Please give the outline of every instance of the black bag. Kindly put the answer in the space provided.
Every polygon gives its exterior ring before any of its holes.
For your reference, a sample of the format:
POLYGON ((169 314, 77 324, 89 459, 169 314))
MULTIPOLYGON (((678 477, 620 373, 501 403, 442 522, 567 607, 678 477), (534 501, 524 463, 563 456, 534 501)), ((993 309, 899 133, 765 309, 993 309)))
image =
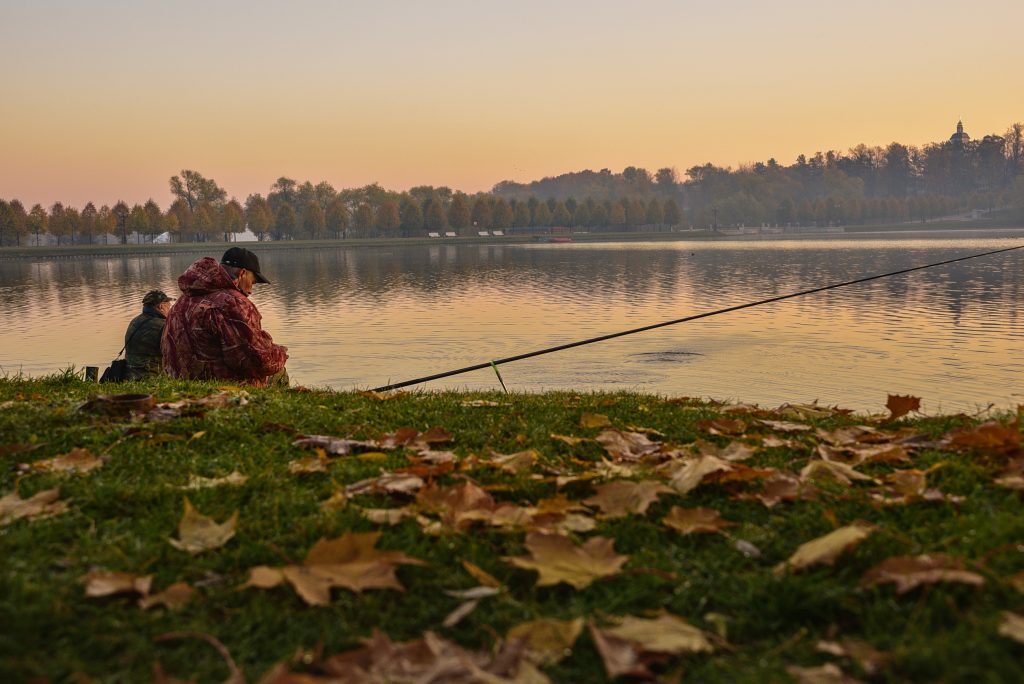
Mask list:
POLYGON ((99 380, 100 383, 117 382, 123 382, 127 379, 128 371, 127 360, 118 358, 111 362, 110 366, 104 370, 99 380))
POLYGON ((119 358, 126 350, 127 346, 143 326, 139 324, 129 337, 125 345, 112 362, 110 366, 104 370, 99 380, 100 383, 117 382, 123 382, 128 380, 128 365, 126 359, 119 358))

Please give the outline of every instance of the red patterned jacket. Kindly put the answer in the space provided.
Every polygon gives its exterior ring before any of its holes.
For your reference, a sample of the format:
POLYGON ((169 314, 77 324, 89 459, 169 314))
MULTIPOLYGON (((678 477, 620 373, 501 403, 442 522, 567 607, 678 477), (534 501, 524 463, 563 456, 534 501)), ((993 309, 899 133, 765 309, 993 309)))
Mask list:
POLYGON ((261 329, 261 316, 256 307, 234 284, 225 269, 212 258, 207 257, 195 261, 177 280, 182 294, 168 313, 161 345, 164 371, 172 377, 198 379, 224 379, 264 384, 267 378, 283 369, 288 357, 286 347, 274 344, 270 335, 261 329))

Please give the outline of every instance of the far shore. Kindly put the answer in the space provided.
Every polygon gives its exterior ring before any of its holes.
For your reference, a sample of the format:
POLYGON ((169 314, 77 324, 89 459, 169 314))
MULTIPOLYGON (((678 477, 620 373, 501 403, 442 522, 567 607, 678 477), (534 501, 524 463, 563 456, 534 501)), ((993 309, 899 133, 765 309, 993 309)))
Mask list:
MULTIPOLYGON (((879 238, 888 233, 905 234, 919 232, 998 230, 1024 229, 1024 222, 1015 221, 980 219, 976 220, 939 220, 923 222, 859 225, 814 229, 805 227, 798 232, 773 233, 737 232, 736 228, 708 229, 683 229, 652 231, 595 232, 556 228, 550 233, 513 234, 501 236, 417 237, 393 237, 233 242, 217 241, 202 242, 102 244, 47 246, 0 247, 0 259, 41 259, 98 256, 104 257, 143 254, 159 255, 216 251, 231 246, 242 245, 255 251, 271 251, 328 247, 379 247, 468 244, 521 244, 535 242, 535 237, 568 236, 575 242, 708 241, 783 240, 850 237, 859 236, 879 238)), ((742 230, 753 231, 757 228, 749 227, 742 230)))

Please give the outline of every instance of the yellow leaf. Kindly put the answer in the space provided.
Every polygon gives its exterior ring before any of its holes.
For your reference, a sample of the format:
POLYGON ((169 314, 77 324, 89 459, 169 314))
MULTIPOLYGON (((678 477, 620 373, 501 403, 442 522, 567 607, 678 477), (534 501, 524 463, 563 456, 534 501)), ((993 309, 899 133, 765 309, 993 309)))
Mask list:
POLYGON ((33 470, 44 472, 63 473, 85 473, 102 466, 104 461, 91 453, 87 448, 75 448, 66 454, 49 459, 35 462, 31 466, 33 470))
POLYGON ((621 517, 631 514, 644 514, 650 505, 662 494, 672 493, 674 490, 657 481, 649 480, 638 482, 623 481, 619 480, 598 486, 595 495, 585 499, 583 503, 600 509, 605 518, 612 518, 621 517))
POLYGON ((482 585, 495 588, 499 588, 503 585, 494 577, 478 566, 467 560, 461 560, 463 568, 482 585))
POLYGON ((169 586, 161 592, 144 597, 139 600, 139 605, 144 611, 156 605, 162 605, 171 610, 177 610, 184 606, 191 599, 196 591, 185 582, 178 582, 169 586))
POLYGON ((526 657, 541 666, 549 666, 557 663, 566 657, 582 631, 583 619, 563 620, 551 618, 542 618, 513 626, 506 635, 506 641, 524 640, 526 648, 526 657))
POLYGON ((1002 618, 998 628, 999 635, 1010 638, 1020 643, 1024 644, 1024 615, 1019 614, 1007 611, 1001 613, 1002 618))
POLYGON ((581 428, 588 429, 606 427, 611 425, 611 421, 606 415, 585 413, 580 416, 580 424, 581 428))
POLYGON ((814 565, 821 564, 831 565, 839 555, 857 545, 872 533, 875 526, 860 521, 833 531, 828 534, 801 545, 789 559, 775 567, 774 572, 778 575, 787 569, 798 570, 814 565))
POLYGON ((235 535, 238 514, 236 510, 229 519, 223 523, 217 523, 211 518, 200 514, 186 497, 184 501, 184 513, 178 528, 179 539, 168 538, 169 543, 174 547, 194 555, 209 550, 221 547, 235 535))
POLYGON ((601 577, 617 574, 629 557, 614 553, 614 539, 594 536, 581 546, 576 546, 568 537, 558 534, 532 532, 527 535, 526 546, 530 556, 508 557, 504 560, 520 568, 535 570, 539 573, 538 586, 552 585, 564 582, 578 589, 582 589, 601 577))
POLYGON ((16 490, 0 498, 0 527, 22 518, 41 518, 54 516, 63 513, 67 510, 67 502, 58 500, 59 496, 59 487, 47 490, 41 491, 28 499, 22 499, 16 490))
POLYGON ((127 593, 136 593, 144 596, 149 593, 152 582, 152 575, 140 577, 129 573, 98 570, 93 570, 81 578, 85 585, 85 594, 89 597, 99 597, 127 593))
POLYGON ((702 508, 685 509, 674 505, 669 513, 663 520, 664 524, 682 534, 703 533, 718 533, 722 528, 735 524, 720 517, 719 512, 712 509, 702 508))

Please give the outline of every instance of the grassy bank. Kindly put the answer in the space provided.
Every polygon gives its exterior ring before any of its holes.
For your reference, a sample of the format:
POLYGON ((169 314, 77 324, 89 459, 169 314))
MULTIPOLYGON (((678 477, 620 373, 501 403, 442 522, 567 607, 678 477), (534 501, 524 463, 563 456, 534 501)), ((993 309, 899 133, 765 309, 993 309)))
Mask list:
POLYGON ((770 410, 631 394, 412 394, 388 398, 322 391, 250 390, 162 380, 118 389, 151 394, 166 406, 129 415, 90 399, 98 388, 67 375, 38 380, 0 379, 0 498, 0 640, 0 681, 142 682, 158 671, 203 682, 225 681, 229 654, 241 672, 233 681, 257 682, 272 668, 310 673, 305 681, 366 681, 353 667, 394 678, 398 665, 458 673, 470 656, 497 681, 603 681, 610 671, 650 671, 690 682, 784 681, 827 666, 866 681, 1019 681, 1024 645, 1009 637, 1007 610, 1024 614, 1024 516, 1020 516, 1019 429, 1012 416, 886 418, 806 405, 770 410), (329 657, 359 648, 375 628, 398 644, 431 636, 432 652, 377 647, 348 660, 329 657), (186 496, 198 512, 228 527, 180 531, 186 496), (887 558, 925 555, 889 571, 907 590, 871 580, 887 558), (527 655, 508 631, 523 625, 533 644, 527 655), (458 622, 445 619, 474 596, 479 603, 458 622), (300 443, 302 435, 325 435, 361 441, 300 443), (237 471, 245 482, 213 484, 193 478, 221 478, 237 471), (823 555, 798 547, 828 534, 823 555), (26 499, 44 493, 33 509, 11 502, 26 499), (704 508, 697 529, 685 510, 704 508))

